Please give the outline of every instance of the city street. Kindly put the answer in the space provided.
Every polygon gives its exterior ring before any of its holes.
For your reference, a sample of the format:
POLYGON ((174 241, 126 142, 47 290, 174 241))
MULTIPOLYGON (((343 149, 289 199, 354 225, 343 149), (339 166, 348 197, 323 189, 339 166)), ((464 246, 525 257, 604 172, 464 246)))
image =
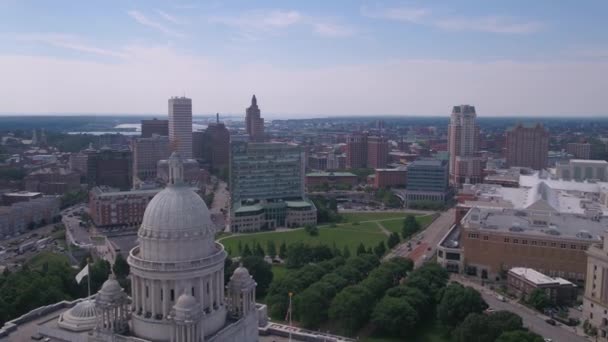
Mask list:
POLYGON ((400 257, 409 257, 414 261, 415 267, 419 267, 423 262, 433 256, 436 251, 436 247, 439 242, 453 224, 455 211, 452 209, 441 213, 439 217, 432 222, 428 227, 407 241, 401 243, 385 256, 385 259, 389 259, 397 256, 400 257), (408 242, 411 243, 411 251, 408 250, 408 242))
MULTIPOLYGON (((524 326, 545 338, 550 338, 554 342, 584 342, 589 340, 574 333, 574 328, 563 325, 558 322, 558 326, 552 326, 544 321, 550 318, 520 304, 507 299, 505 302, 499 300, 495 292, 483 287, 477 283, 467 279, 463 275, 452 274, 451 279, 460 283, 466 286, 470 286, 478 290, 490 308, 497 310, 506 310, 517 314, 522 317, 524 326)), ((580 334, 582 328, 576 328, 580 334)))

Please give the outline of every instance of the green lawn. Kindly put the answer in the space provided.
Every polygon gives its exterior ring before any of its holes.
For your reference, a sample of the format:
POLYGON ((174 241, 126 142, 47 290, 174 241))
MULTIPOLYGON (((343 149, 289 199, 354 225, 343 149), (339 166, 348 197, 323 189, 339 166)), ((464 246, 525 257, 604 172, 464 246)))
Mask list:
POLYGON ((356 222, 377 220, 381 220, 395 218, 405 218, 407 212, 359 212, 355 213, 340 213, 345 218, 346 222, 356 222))
MULTIPOLYGON (((396 219, 392 220, 382 221, 381 223, 384 227, 392 232, 395 232, 399 234, 401 233, 403 225, 403 219, 396 219)), ((433 217, 432 215, 428 215, 426 216, 416 216, 416 219, 423 229, 432 222, 433 217)))
POLYGON ((64 255, 51 252, 46 252, 46 251, 38 254, 34 256, 28 260, 27 265, 32 269, 36 269, 41 267, 45 262, 49 262, 53 261, 69 263, 68 257, 64 255))
POLYGON ((295 242, 303 242, 309 244, 325 244, 331 246, 335 243, 340 250, 346 245, 353 254, 360 243, 362 243, 367 247, 374 247, 381 241, 388 239, 374 222, 357 224, 341 224, 334 228, 326 227, 319 227, 319 236, 311 236, 302 229, 296 229, 286 232, 266 232, 240 235, 228 237, 220 241, 230 252, 233 257, 238 255, 238 243, 241 242, 242 246, 249 243, 250 249, 254 244, 259 243, 265 249, 269 240, 273 240, 278 248, 283 241, 288 245, 295 242))

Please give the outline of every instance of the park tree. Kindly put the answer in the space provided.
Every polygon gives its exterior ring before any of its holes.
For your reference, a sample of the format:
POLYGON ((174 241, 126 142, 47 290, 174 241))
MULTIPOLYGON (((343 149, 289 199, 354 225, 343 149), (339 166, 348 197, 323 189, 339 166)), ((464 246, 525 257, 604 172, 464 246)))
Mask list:
POLYGON ((358 330, 369 318, 369 310, 362 310, 362 308, 368 307, 373 300, 373 297, 369 291, 364 286, 358 285, 354 285, 346 288, 337 294, 332 301, 329 310, 329 318, 334 322, 347 334, 351 334, 358 330))
POLYGON ((262 257, 256 256, 251 256, 243 259, 242 262, 243 266, 247 269, 257 284, 256 289, 256 296, 263 297, 266 293, 271 282, 272 282, 273 276, 271 265, 265 261, 262 257))
POLYGON ((364 247, 363 243, 360 243, 358 247, 357 248, 356 252, 357 256, 362 255, 360 254, 364 254, 366 253, 365 246, 364 247))
POLYGON ((381 258, 386 252, 386 247, 384 241, 380 241, 376 247, 374 247, 374 253, 377 257, 381 258))
POLYGON ((242 255, 243 251, 243 247, 242 242, 241 240, 238 240, 238 244, 237 247, 239 255, 242 255))
POLYGON ((398 245, 400 242, 400 238, 398 234, 393 232, 390 235, 387 242, 388 248, 391 249, 398 245))
POLYGON ((253 255, 263 258, 265 257, 265 252, 261 246, 259 242, 256 242, 255 247, 254 245, 253 255))
POLYGON ((275 258, 277 254, 277 251, 276 246, 274 240, 270 239, 267 242, 267 253, 271 258, 275 258))
POLYGON ((346 244, 345 246, 344 244, 342 252, 342 258, 343 256, 346 260, 347 259, 351 257, 351 253, 349 248, 346 244))
POLYGON ((508 331, 501 334, 494 342, 543 342, 544 340, 542 337, 534 333, 527 331, 519 330, 514 331, 508 331))
POLYGON ((250 245, 246 243, 244 246, 243 251, 241 255, 241 257, 248 257, 253 255, 253 253, 250 248, 249 246, 250 245))
POLYGON ((527 300, 527 303, 536 309, 540 311, 542 311, 551 304, 551 300, 543 289, 534 289, 530 294, 527 300))
POLYGON ((465 319, 470 313, 481 313, 488 307, 478 291, 470 287, 465 287, 457 283, 452 283, 443 289, 441 296, 441 299, 437 307, 437 316, 441 324, 442 324, 451 329, 455 327, 465 319))
POLYGON ((319 231, 317 226, 312 224, 306 224, 304 228, 307 233, 311 236, 317 236, 319 235, 319 231))
POLYGON ((411 335, 415 330, 420 320, 418 313, 408 302, 403 300, 400 298, 385 296, 374 308, 371 318, 372 322, 383 335, 393 337, 401 337, 403 338, 411 335))
POLYGON ((417 232, 419 231, 420 227, 420 226, 414 215, 407 215, 404 221, 402 231, 402 235, 404 239, 408 239, 417 232))
POLYGON ((447 271, 437 263, 427 263, 409 274, 405 282, 405 285, 415 288, 428 295, 430 301, 434 304, 440 300, 440 292, 446 285, 449 279, 449 275, 447 271))
POLYGON ((285 242, 283 241, 280 246, 279 249, 279 258, 284 259, 287 257, 287 247, 285 242))
POLYGON ((129 274, 130 270, 130 266, 129 265, 122 255, 122 254, 118 253, 115 259, 114 264, 112 267, 112 269, 117 278, 121 279, 125 279, 129 274))

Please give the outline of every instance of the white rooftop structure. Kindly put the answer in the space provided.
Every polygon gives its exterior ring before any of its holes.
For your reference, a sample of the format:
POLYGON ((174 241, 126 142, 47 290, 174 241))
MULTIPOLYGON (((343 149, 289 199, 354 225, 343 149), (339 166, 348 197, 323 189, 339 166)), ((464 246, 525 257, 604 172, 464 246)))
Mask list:
POLYGON ((538 286, 559 285, 564 285, 576 286, 571 282, 565 279, 558 277, 554 278, 550 277, 531 268, 519 267, 514 267, 509 270, 509 272, 538 286))
POLYGON ((474 196, 474 199, 465 201, 465 205, 472 207, 503 208, 545 210, 560 213, 568 213, 592 216, 608 216, 608 182, 583 182, 550 178, 547 173, 536 172, 529 175, 519 175, 519 188, 512 188, 494 184, 485 184, 465 185, 462 193, 474 196))

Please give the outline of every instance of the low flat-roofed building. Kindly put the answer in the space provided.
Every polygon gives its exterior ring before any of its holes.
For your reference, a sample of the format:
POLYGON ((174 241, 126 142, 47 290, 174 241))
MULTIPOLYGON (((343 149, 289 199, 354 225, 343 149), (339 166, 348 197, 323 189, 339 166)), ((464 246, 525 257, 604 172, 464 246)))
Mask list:
POLYGON ((306 199, 299 199, 301 200, 252 201, 248 204, 247 201, 236 208, 233 208, 233 214, 230 219, 230 224, 232 232, 253 232, 263 230, 271 230, 280 227, 286 227, 290 228, 301 227, 308 224, 317 224, 317 213, 316 208, 310 200, 306 199))
POLYGON ((325 184, 329 186, 337 185, 350 186, 355 186, 358 182, 358 178, 355 174, 348 172, 315 172, 306 174, 305 181, 307 187, 321 186, 325 184))
POLYGON ((593 180, 603 182, 608 181, 608 161, 601 160, 572 159, 566 162, 557 162, 556 167, 557 177, 566 180, 586 181, 593 180))
POLYGON ((80 187, 80 174, 79 174, 64 167, 49 167, 36 170, 27 175, 24 180, 26 190, 32 192, 40 192, 49 195, 62 195, 68 192, 77 191, 80 187))
POLYGON ((560 277, 550 277, 531 268, 521 267, 512 267, 507 274, 507 284, 509 293, 513 294, 520 298, 527 299, 532 292, 537 289, 543 290, 554 304, 561 305, 572 305, 576 300, 576 285, 569 281, 560 277))
POLYGON ((2 194, 2 203, 7 206, 9 206, 15 203, 22 202, 27 202, 33 199, 39 198, 43 196, 42 192, 22 191, 16 192, 8 192, 2 194))
POLYGON ((38 225, 53 222, 59 215, 60 200, 58 196, 42 196, 26 201, 18 202, 8 206, 0 206, 0 238, 8 237, 25 232, 31 224, 38 225))
POLYGON ((405 187, 407 184, 407 167, 403 166, 398 168, 386 169, 376 169, 374 177, 373 185, 376 189, 380 188, 397 187, 405 187))
POLYGON ((461 232, 460 244, 464 254, 464 272, 489 279, 500 279, 501 273, 515 267, 528 267, 533 268, 552 277, 560 277, 582 283, 586 278, 587 250, 591 244, 599 242, 604 231, 608 225, 608 218, 595 216, 591 217, 575 214, 562 213, 543 210, 492 208, 472 207, 460 222, 461 232))

